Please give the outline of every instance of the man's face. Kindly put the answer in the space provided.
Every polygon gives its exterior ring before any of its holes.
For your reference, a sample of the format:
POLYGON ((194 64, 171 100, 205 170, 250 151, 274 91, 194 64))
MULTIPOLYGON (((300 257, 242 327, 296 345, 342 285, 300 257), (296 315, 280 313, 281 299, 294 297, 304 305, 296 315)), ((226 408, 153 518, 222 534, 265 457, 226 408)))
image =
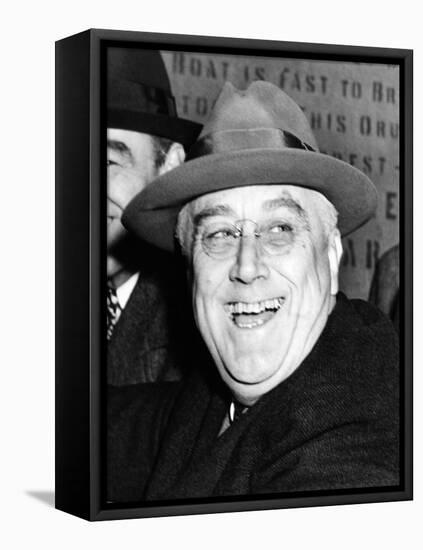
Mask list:
POLYGON ((107 220, 107 247, 108 251, 107 266, 108 276, 114 276, 122 267, 117 253, 127 234, 121 222, 121 218, 123 211, 132 198, 152 181, 158 173, 155 167, 155 152, 152 137, 147 134, 132 131, 116 129, 107 129, 108 155, 107 220))
POLYGON ((244 187, 217 192, 196 199, 190 206, 194 229, 194 240, 192 246, 193 303, 197 324, 223 379, 239 402, 250 405, 290 375, 310 352, 322 331, 335 301, 338 267, 341 249, 339 231, 334 228, 328 238, 322 219, 325 206, 319 193, 292 186, 273 185, 244 187), (234 225, 243 228, 243 236, 234 239, 234 225))

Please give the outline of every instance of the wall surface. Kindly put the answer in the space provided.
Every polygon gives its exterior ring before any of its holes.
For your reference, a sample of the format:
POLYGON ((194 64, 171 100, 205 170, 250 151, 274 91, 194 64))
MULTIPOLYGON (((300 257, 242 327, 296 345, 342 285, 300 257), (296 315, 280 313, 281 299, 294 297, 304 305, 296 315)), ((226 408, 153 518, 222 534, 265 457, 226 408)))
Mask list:
POLYGON ((315 134, 320 150, 360 169, 372 179, 378 191, 379 201, 375 218, 343 240, 344 251, 340 275, 340 287, 348 296, 367 299, 370 285, 377 259, 399 241, 399 70, 396 66, 371 64, 239 56, 182 52, 162 52, 170 77, 179 115, 203 123, 208 119, 214 103, 225 81, 229 81, 240 89, 245 89, 253 80, 267 80, 277 85, 295 100, 303 109, 315 134))

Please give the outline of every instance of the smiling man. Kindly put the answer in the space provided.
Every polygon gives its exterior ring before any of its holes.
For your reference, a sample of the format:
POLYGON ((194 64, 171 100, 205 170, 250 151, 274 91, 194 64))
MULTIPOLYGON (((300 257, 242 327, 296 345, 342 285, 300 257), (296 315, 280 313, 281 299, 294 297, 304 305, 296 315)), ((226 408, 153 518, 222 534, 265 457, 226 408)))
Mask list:
POLYGON ((129 201, 160 175, 172 170, 183 162, 185 157, 184 147, 188 147, 195 139, 202 126, 178 117, 165 67, 159 51, 111 47, 107 53, 107 254, 108 311, 107 322, 108 353, 107 378, 109 384, 119 385, 177 379, 182 375, 177 358, 177 346, 181 338, 178 318, 172 315, 180 288, 174 273, 178 270, 172 257, 134 239, 123 226, 121 220, 122 214, 129 201))
POLYGON ((398 354, 395 331, 387 318, 364 301, 347 299, 338 289, 338 269, 342 253, 341 236, 350 233, 370 219, 376 208, 376 190, 368 178, 356 168, 320 153, 303 111, 283 92, 268 82, 255 82, 245 92, 226 84, 196 144, 189 150, 187 163, 164 175, 130 202, 122 221, 137 235, 165 250, 180 250, 186 260, 195 320, 207 350, 193 358, 194 373, 183 383, 157 385, 152 389, 136 387, 111 395, 109 415, 108 495, 111 501, 161 500, 395 486, 399 483, 398 354))
POLYGON ((194 220, 194 241, 191 245, 195 313, 197 324, 224 382, 228 385, 239 402, 250 406, 261 396, 289 376, 308 354, 325 326, 329 314, 333 309, 338 288, 337 282, 338 266, 342 250, 339 231, 336 227, 336 212, 328 201, 315 191, 290 186, 266 185, 231 189, 207 195, 189 204, 180 214, 180 240, 189 251, 184 232, 189 224, 187 217, 194 220))

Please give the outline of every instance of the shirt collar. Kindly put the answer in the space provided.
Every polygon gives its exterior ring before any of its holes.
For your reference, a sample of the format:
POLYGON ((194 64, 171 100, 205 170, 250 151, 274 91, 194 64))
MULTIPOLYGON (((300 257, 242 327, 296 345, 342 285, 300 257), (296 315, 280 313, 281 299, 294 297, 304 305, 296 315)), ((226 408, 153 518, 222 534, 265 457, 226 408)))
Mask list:
POLYGON ((128 301, 131 294, 137 283, 139 276, 139 271, 133 275, 126 281, 116 289, 117 296, 121 309, 124 309, 128 301))

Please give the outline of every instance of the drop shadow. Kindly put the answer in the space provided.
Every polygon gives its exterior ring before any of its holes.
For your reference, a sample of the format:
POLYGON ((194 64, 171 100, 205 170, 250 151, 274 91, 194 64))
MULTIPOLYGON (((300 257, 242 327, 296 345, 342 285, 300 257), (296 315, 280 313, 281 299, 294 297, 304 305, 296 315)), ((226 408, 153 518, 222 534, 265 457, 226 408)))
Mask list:
POLYGON ((31 491, 26 491, 26 495, 27 495, 36 499, 48 506, 50 507, 54 507, 55 505, 55 492, 53 491, 41 491, 29 490, 31 491))

